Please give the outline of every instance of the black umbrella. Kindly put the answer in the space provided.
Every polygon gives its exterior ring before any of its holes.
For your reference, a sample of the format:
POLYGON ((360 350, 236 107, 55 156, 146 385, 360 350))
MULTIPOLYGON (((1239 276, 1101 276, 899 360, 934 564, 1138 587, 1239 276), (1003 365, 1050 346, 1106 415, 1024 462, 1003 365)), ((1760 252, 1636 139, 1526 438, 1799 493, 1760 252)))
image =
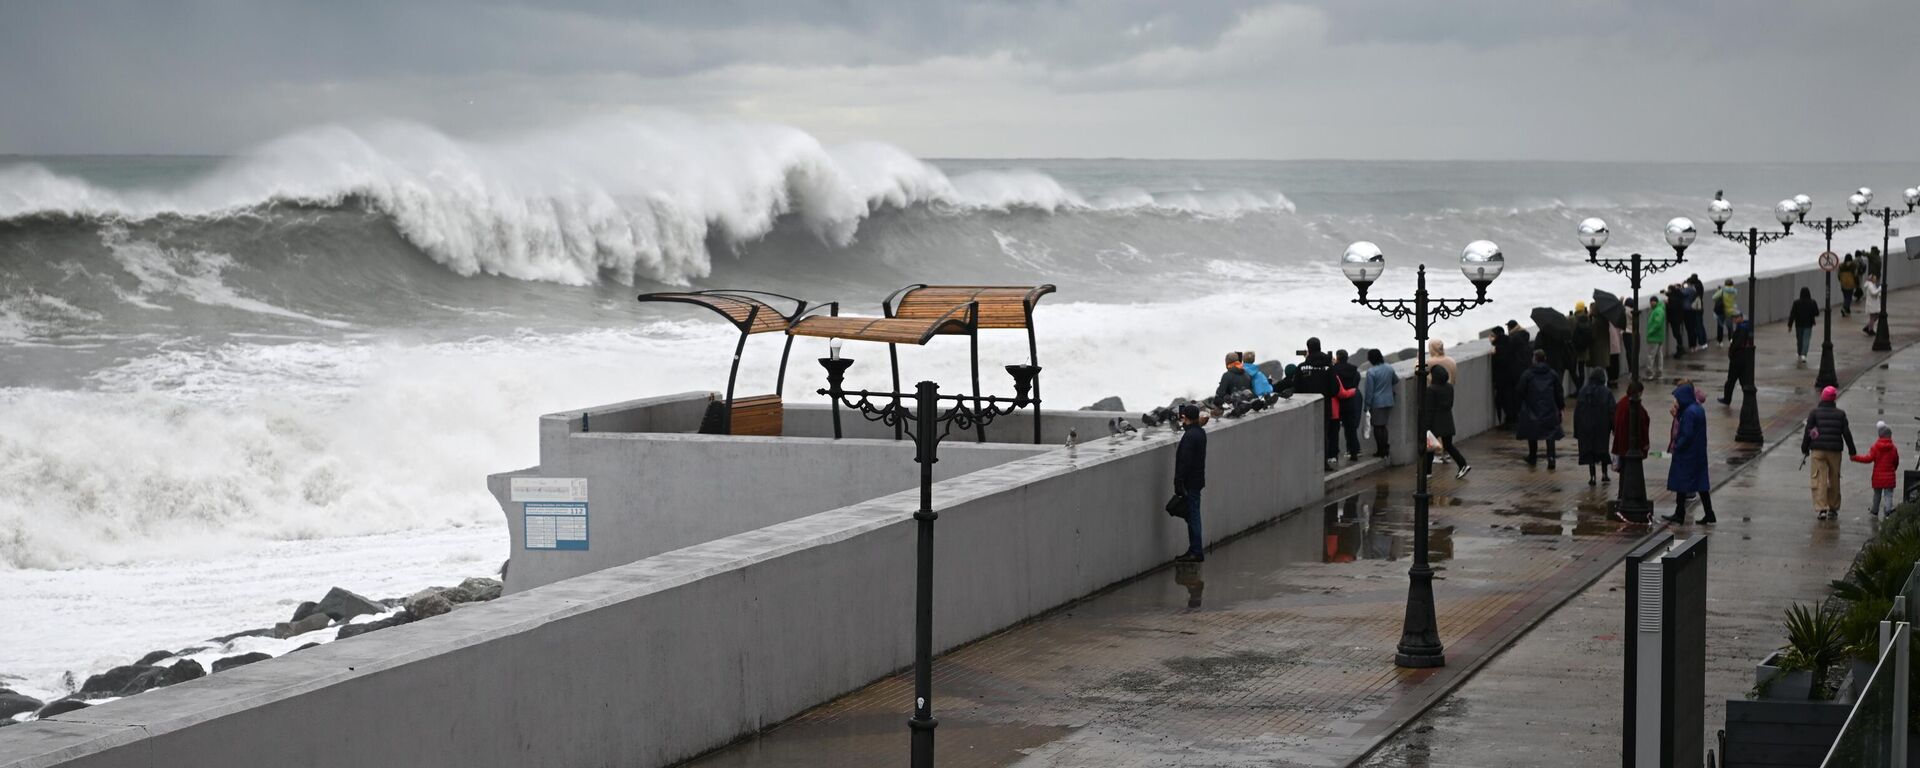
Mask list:
POLYGON ((1572 330, 1572 324, 1566 315, 1550 307, 1536 307, 1530 311, 1530 317, 1543 334, 1555 335, 1562 339, 1571 338, 1572 330))
POLYGON ((1617 328, 1625 328, 1627 322, 1626 313, 1623 303, 1616 295, 1596 288, 1593 292, 1593 303, 1590 309, 1596 317, 1602 318, 1617 328))

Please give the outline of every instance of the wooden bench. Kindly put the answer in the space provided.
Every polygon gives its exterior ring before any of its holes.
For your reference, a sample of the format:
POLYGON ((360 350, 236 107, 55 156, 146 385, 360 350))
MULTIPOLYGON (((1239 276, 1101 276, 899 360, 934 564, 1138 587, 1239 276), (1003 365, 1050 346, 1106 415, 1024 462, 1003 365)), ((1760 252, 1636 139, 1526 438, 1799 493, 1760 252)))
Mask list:
POLYGON ((783 435, 783 403, 779 394, 735 398, 731 404, 730 434, 738 436, 766 436, 777 437, 783 435))

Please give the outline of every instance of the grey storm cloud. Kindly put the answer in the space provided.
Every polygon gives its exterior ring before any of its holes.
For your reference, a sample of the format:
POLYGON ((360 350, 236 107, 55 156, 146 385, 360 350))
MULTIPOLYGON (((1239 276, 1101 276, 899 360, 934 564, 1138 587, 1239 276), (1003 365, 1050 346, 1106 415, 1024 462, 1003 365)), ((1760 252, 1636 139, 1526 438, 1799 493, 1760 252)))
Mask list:
POLYGON ((0 3, 0 153, 229 152, 314 124, 392 119, 421 121, 462 136, 507 133, 609 113, 659 109, 793 124, 829 140, 876 139, 932 156, 1060 156, 1860 160, 1907 158, 1920 107, 1908 94, 1920 70, 1913 54, 1920 4, 1907 0, 1856 0, 1831 4, 1754 0, 1328 0, 1169 3, 1134 0, 951 2, 832 0, 661 2, 149 2, 69 1, 0 3))

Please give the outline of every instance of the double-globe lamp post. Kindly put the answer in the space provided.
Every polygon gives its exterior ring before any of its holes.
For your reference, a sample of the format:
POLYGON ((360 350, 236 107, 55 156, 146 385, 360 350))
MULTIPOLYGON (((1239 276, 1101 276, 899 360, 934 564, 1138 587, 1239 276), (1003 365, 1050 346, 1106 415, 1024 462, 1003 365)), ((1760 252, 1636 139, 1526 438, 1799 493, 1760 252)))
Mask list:
MULTIPOLYGON (((1867 213, 1883 220, 1883 239, 1879 283, 1881 290, 1879 313, 1879 320, 1876 324, 1875 339, 1872 347, 1874 351, 1892 351, 1888 318, 1888 298, 1891 291, 1890 270, 1892 261, 1890 248, 1891 224, 1894 219, 1911 213, 1920 202, 1920 188, 1906 188, 1904 192, 1904 200, 1907 210, 1903 214, 1888 205, 1878 210, 1867 209, 1867 213)), ((1867 202, 1871 202, 1870 190, 1862 189, 1869 193, 1867 202)))
MULTIPOLYGON (((1408 321, 1414 330, 1417 354, 1415 374, 1415 408, 1417 432, 1422 442, 1428 426, 1426 408, 1427 375, 1426 346, 1432 321, 1451 318, 1488 302, 1485 290, 1504 268, 1504 257, 1496 244, 1482 239, 1466 246, 1460 258, 1460 270, 1476 288, 1476 299, 1438 299, 1428 296, 1425 264, 1418 266, 1415 295, 1412 299, 1368 299, 1368 290, 1385 269, 1385 257, 1373 242, 1358 241, 1348 247, 1341 260, 1342 270, 1359 292, 1354 302, 1372 309, 1389 318, 1408 321)), ((1445 666, 1444 648, 1437 629, 1437 615, 1433 592, 1433 571, 1429 563, 1429 498, 1426 461, 1414 461, 1415 476, 1413 564, 1409 572, 1410 582, 1401 638, 1394 663, 1407 669, 1445 666)))
MULTIPOLYGON (((1823 269, 1824 278, 1823 337, 1820 365, 1815 382, 1815 390, 1830 386, 1837 386, 1838 380, 1833 354, 1831 293, 1833 272, 1823 269)), ((1835 221, 1831 216, 1812 223, 1806 223, 1804 217, 1811 202, 1802 205, 1801 220, 1807 227, 1823 232, 1825 244, 1823 254, 1832 252, 1832 239, 1834 234, 1857 224, 1869 198, 1858 192, 1848 198, 1848 207, 1853 216, 1853 221, 1835 221)), ((1795 198, 1796 202, 1807 197, 1801 194, 1795 198)), ((1865 187, 1860 192, 1871 193, 1865 187)))
MULTIPOLYGON (((1719 197, 1709 203, 1709 217, 1715 224, 1717 234, 1729 240, 1746 246, 1749 259, 1746 315, 1750 322, 1758 323, 1756 262, 1758 246, 1790 236, 1793 224, 1806 213, 1798 201, 1805 199, 1810 207, 1811 199, 1803 195, 1793 199, 1781 200, 1774 208, 1776 221, 1782 226, 1782 230, 1761 230, 1754 226, 1745 231, 1726 232, 1724 225, 1732 219, 1733 209, 1731 203, 1719 197)), ((1743 400, 1735 440, 1744 443, 1764 443, 1765 437, 1759 420, 1753 350, 1740 350, 1739 359, 1733 363, 1743 366, 1741 374, 1743 400)))
MULTIPOLYGON (((1684 251, 1698 235, 1691 221, 1685 218, 1675 218, 1666 225, 1666 239, 1676 252, 1672 259, 1648 258, 1637 252, 1624 259, 1599 257, 1598 253, 1611 236, 1605 220, 1590 217, 1579 224, 1577 234, 1579 241, 1589 252, 1589 263, 1629 277, 1632 297, 1629 336, 1632 341, 1627 350, 1630 375, 1628 397, 1634 403, 1629 409, 1638 411, 1641 398, 1640 357, 1645 330, 1641 314, 1640 289, 1644 275, 1657 273, 1684 262, 1684 251)), ((1646 494, 1643 467, 1646 451, 1641 446, 1649 440, 1647 436, 1632 433, 1639 429, 1639 419, 1628 418, 1627 453, 1620 456, 1619 484, 1615 510, 1622 518, 1638 522, 1650 522, 1653 508, 1646 494)))
POLYGON ((935 718, 932 713, 933 532, 938 515, 932 508, 933 465, 937 462, 937 446, 952 430, 971 431, 1032 403, 1031 392, 1040 367, 1032 365, 1010 365, 1005 368, 1014 380, 1015 398, 967 395, 940 395, 935 381, 920 381, 913 393, 843 390, 844 374, 854 361, 840 356, 839 339, 830 342, 830 357, 818 360, 827 371, 828 387, 817 392, 867 418, 895 428, 909 424, 920 476, 920 504, 913 516, 917 523, 914 661, 915 694, 914 711, 910 722, 911 768, 933 768, 935 718), (911 409, 901 403, 904 397, 914 402, 911 409), (942 411, 944 403, 954 404, 942 411))

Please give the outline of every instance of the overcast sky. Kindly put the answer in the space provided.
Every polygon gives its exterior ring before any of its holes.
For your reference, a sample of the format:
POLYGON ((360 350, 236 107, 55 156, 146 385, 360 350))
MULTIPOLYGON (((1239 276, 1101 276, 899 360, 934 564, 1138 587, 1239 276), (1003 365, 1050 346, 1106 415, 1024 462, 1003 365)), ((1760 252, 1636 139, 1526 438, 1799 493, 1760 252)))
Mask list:
POLYGON ((926 157, 1054 157, 1799 160, 1912 160, 1920 123, 1920 0, 1300 0, 1296 2, 1095 0, 960 2, 956 0, 706 0, 479 3, 331 0, 323 2, 0 0, 0 153, 228 153, 309 125, 394 118, 422 121, 457 135, 504 134, 596 115, 660 108, 791 124, 829 140, 880 139, 926 157))

